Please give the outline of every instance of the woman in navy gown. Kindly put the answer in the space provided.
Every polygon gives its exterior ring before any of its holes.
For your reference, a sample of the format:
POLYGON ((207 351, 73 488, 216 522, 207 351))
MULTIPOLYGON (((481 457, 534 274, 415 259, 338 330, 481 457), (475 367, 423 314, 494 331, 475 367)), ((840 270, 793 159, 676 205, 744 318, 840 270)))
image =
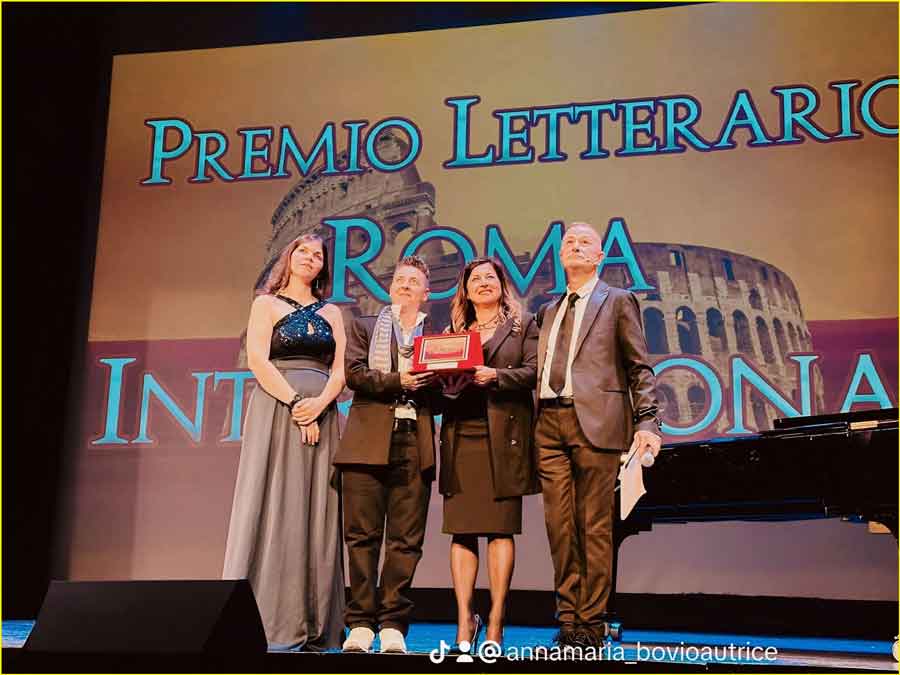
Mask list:
POLYGON ((344 588, 340 528, 339 495, 332 481, 332 461, 339 439, 338 414, 334 403, 345 383, 343 371, 345 336, 340 309, 323 301, 329 274, 327 252, 320 237, 311 234, 298 237, 285 248, 251 308, 246 341, 249 366, 258 383, 249 400, 226 549, 223 578, 249 578, 262 616, 270 650, 321 650, 340 647, 343 635, 344 588))

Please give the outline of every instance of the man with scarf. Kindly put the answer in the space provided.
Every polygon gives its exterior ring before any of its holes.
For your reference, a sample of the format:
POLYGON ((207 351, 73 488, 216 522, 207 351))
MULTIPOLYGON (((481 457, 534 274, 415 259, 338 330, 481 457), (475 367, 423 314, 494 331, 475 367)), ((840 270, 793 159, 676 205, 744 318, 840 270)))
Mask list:
POLYGON ((432 332, 426 315, 419 310, 428 297, 428 267, 417 255, 399 260, 390 288, 391 305, 384 307, 377 317, 358 317, 351 326, 345 353, 346 384, 355 392, 346 428, 333 464, 341 468, 344 536, 349 555, 350 596, 344 620, 350 630, 343 651, 369 652, 378 629, 382 652, 406 652, 405 640, 413 603, 406 597, 421 555, 435 464, 434 425, 427 387, 433 381, 434 373, 411 374, 413 342, 416 336, 432 332), (385 556, 379 585, 378 566, 383 534, 385 541, 385 556))

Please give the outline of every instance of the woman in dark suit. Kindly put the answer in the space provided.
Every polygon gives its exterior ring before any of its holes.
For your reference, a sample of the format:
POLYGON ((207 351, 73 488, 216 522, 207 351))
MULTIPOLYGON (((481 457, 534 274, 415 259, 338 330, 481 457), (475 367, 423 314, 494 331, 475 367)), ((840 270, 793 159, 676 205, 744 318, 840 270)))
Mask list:
POLYGON ((477 643, 482 620, 473 611, 473 596, 478 567, 478 536, 487 536, 487 560, 492 604, 487 624, 487 639, 502 643, 505 603, 513 571, 515 554, 514 535, 521 533, 522 495, 540 492, 532 441, 533 393, 536 382, 538 329, 531 314, 523 313, 510 291, 503 267, 487 257, 470 261, 462 272, 452 303, 450 333, 476 329, 480 334, 486 364, 467 374, 445 380, 439 488, 444 497, 443 532, 453 535, 449 560, 458 606, 457 642, 477 643))

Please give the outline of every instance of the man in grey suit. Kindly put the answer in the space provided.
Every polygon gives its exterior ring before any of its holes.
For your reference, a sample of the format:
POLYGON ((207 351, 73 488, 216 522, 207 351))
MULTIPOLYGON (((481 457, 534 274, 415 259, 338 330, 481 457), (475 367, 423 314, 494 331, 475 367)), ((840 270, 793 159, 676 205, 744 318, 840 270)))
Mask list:
POLYGON ((598 279, 597 268, 603 257, 601 237, 591 225, 573 222, 564 235, 559 256, 567 277, 567 295, 540 308, 537 380, 539 408, 535 434, 547 529, 554 569, 560 646, 597 646, 608 633, 606 610, 611 588, 614 488, 622 452, 634 446, 641 457, 647 450, 656 456, 661 444, 654 374, 648 360, 638 301, 632 292, 611 287, 598 279))

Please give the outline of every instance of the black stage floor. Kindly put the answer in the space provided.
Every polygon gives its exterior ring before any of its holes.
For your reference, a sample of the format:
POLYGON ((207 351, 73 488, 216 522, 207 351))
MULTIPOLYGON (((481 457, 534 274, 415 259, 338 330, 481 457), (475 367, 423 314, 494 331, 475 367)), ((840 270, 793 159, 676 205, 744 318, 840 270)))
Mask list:
MULTIPOLYGON (((451 643, 455 636, 453 595, 445 589, 415 589, 417 613, 407 638, 408 655, 322 653, 268 653, 253 657, 218 654, 122 654, 125 645, 112 644, 105 654, 32 653, 23 647, 34 625, 34 620, 3 620, 2 672, 59 673, 172 673, 425 672, 431 671, 501 673, 574 672, 746 672, 896 672, 897 603, 792 598, 692 595, 671 596, 619 594, 616 601, 624 623, 622 642, 607 642, 603 650, 580 654, 563 654, 552 645, 555 628, 546 622, 553 612, 552 593, 513 590, 509 604, 510 625, 506 627, 504 651, 497 658, 483 651, 472 663, 462 663, 449 656, 436 664, 430 655, 442 642, 451 643), (748 648, 756 648, 756 657, 770 647, 773 658, 749 658, 748 648), (745 653, 732 651, 740 646, 745 653), (731 656, 724 654, 731 645, 731 656)), ((475 606, 487 606, 488 598, 479 590, 475 606)))
POLYGON ((772 665, 740 664, 731 662, 715 663, 680 663, 653 661, 628 662, 566 659, 513 660, 500 658, 493 663, 486 663, 477 659, 472 663, 459 663, 449 658, 436 664, 425 654, 391 655, 372 654, 354 655, 349 654, 271 653, 256 658, 185 655, 162 656, 156 655, 53 655, 29 653, 17 648, 3 648, 2 670, 9 673, 309 673, 333 672, 350 673, 464 672, 475 673, 545 673, 549 671, 578 673, 619 672, 633 673, 656 672, 897 672, 897 662, 888 656, 801 652, 783 653, 778 661, 772 665))
POLYGON ((437 670, 453 672, 599 672, 742 672, 747 670, 776 672, 897 672, 897 663, 891 649, 896 647, 892 639, 863 639, 640 630, 627 630, 621 642, 606 642, 601 650, 563 652, 552 644, 553 628, 548 626, 507 626, 503 651, 488 650, 482 645, 471 662, 462 662, 448 654, 440 658, 438 646, 452 641, 456 626, 448 623, 413 623, 406 641, 411 654, 401 655, 282 652, 248 656, 230 656, 222 653, 202 654, 122 654, 125 645, 111 644, 107 654, 36 653, 22 647, 33 626, 33 621, 3 621, 3 672, 90 672, 101 673, 134 672, 170 673, 179 672, 240 672, 253 673, 312 672, 423 672, 437 670))

